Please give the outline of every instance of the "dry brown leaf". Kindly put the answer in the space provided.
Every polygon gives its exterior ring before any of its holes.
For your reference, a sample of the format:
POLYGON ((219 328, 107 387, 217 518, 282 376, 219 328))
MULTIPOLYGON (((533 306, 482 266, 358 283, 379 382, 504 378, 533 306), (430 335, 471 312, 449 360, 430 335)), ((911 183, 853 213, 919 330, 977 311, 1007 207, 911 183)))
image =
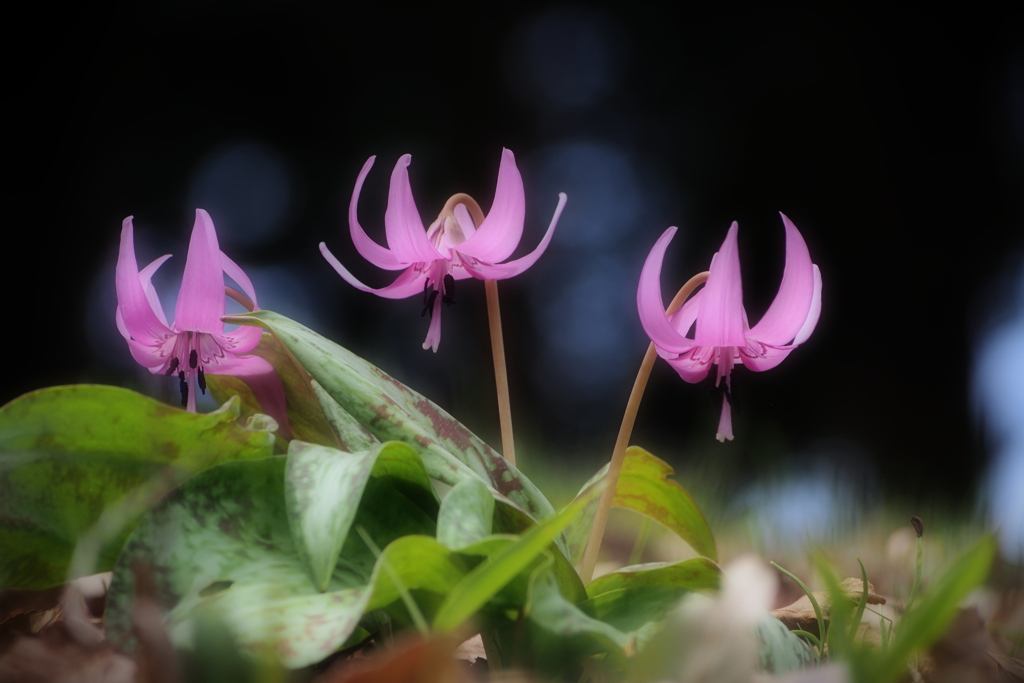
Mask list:
POLYGON ((923 683, 1011 683, 1015 678, 1001 670, 992 654, 997 649, 977 608, 970 607, 961 610, 941 638, 924 654, 918 659, 916 668, 923 683))
POLYGON ((336 661, 322 674, 315 679, 315 683, 376 683, 382 681, 393 683, 468 683, 472 680, 465 668, 465 663, 456 659, 454 653, 459 643, 449 638, 435 637, 429 638, 415 637, 385 649, 380 649, 365 658, 336 661))
POLYGON ((38 635, 18 635, 0 654, 0 680, 25 683, 96 682, 129 683, 135 680, 135 666, 131 659, 114 651, 108 644, 84 643, 72 632, 69 622, 60 619, 54 622, 38 635))
POLYGON ((64 591, 65 586, 59 586, 40 591, 30 591, 15 589, 7 589, 0 592, 0 626, 5 629, 13 627, 8 622, 21 615, 28 615, 46 612, 57 608, 64 591))
MULTIPOLYGON (((817 617, 808 596, 804 595, 790 605, 770 611, 770 614, 780 620, 789 630, 803 630, 818 635, 818 626, 817 617)), ((841 592, 858 604, 863 594, 863 584, 860 578, 847 578, 839 584, 841 592)), ((830 590, 811 592, 822 611, 824 618, 829 619, 832 598, 830 590)), ((869 582, 867 602, 873 605, 885 604, 887 599, 875 593, 874 585, 869 582)))
POLYGON ((999 671, 1010 681, 1024 681, 1024 660, 1012 657, 996 651, 988 650, 987 654, 991 660, 995 663, 999 671))

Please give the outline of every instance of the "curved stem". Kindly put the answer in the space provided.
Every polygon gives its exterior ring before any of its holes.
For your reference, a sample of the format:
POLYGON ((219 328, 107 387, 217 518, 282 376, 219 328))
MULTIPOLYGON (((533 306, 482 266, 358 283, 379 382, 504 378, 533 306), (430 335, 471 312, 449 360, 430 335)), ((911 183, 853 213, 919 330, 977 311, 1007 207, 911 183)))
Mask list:
MULTIPOLYGON (((639 407, 657 354, 654 344, 650 343, 640 367, 627 403, 613 451, 606 477, 606 483, 599 502, 591 532, 581 563, 580 575, 584 584, 589 583, 592 578, 609 513, 614 500, 618 480, 639 407)), ((678 310, 695 289, 707 280, 708 272, 704 271, 690 278, 677 293, 666 311, 666 316, 670 316, 678 310)))
POLYGON ((255 311, 255 304, 251 299, 241 292, 229 286, 225 285, 225 295, 234 300, 240 304, 250 312, 255 311))
MULTIPOLYGON (((485 280, 485 289, 498 404, 503 456, 512 465, 516 464, 507 371, 504 349, 497 281, 493 280, 485 280)), ((485 217, 478 203, 470 196, 464 193, 457 193, 448 199, 439 216, 454 215, 455 205, 464 204, 477 229, 482 224, 485 217)))

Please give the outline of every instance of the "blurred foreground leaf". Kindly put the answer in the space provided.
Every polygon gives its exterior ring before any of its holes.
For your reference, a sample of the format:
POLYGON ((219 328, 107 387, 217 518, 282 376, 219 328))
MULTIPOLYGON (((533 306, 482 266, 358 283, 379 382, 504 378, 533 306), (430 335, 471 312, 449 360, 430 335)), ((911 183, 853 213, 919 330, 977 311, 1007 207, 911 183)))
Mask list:
POLYGON ((269 457, 275 440, 273 434, 246 430, 234 424, 240 411, 237 399, 208 414, 189 413, 125 389, 95 385, 52 387, 29 393, 0 408, 0 545, 0 586, 40 590, 66 582, 75 546, 108 510, 103 531, 96 539, 95 560, 73 570, 73 575, 111 569, 129 527, 161 495, 188 476, 220 462, 269 457))

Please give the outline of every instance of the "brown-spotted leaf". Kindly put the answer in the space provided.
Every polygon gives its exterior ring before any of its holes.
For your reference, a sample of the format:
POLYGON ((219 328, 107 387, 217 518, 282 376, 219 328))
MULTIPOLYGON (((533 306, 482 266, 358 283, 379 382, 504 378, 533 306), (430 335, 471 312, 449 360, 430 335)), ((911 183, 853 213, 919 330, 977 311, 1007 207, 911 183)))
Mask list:
MULTIPOLYGON (((677 482, 670 478, 675 472, 670 465, 642 448, 633 446, 627 449, 616 488, 612 506, 631 510, 660 523, 690 545, 699 555, 714 560, 718 558, 713 534, 703 514, 691 495, 677 482)), ((597 503, 596 498, 584 511, 566 535, 571 554, 570 559, 576 562, 582 556, 596 511, 597 503)), ((609 465, 605 465, 583 488, 578 497, 582 496, 605 479, 609 465)))
MULTIPOLYGON (((272 331, 303 367, 340 406, 381 441, 397 440, 408 443, 418 450, 431 477, 453 486, 466 477, 476 477, 489 484, 498 497, 537 520, 554 515, 554 509, 535 485, 478 437, 438 406, 378 368, 344 348, 289 319, 271 311, 258 311, 253 313, 227 317, 225 321, 237 324, 261 326, 272 331)), ((499 520, 515 531, 521 530, 530 521, 512 514, 507 508, 499 514, 499 520)))
POLYGON ((235 424, 239 414, 237 398, 208 414, 189 413, 122 388, 93 385, 52 387, 27 394, 0 408, 0 549, 0 588, 42 589, 64 583, 70 572, 76 576, 110 569, 131 524, 158 498, 185 477, 221 462, 269 457, 276 437, 272 433, 246 430, 235 424), (87 546, 79 545, 87 533, 98 533, 87 546), (81 566, 70 565, 77 546, 81 566))

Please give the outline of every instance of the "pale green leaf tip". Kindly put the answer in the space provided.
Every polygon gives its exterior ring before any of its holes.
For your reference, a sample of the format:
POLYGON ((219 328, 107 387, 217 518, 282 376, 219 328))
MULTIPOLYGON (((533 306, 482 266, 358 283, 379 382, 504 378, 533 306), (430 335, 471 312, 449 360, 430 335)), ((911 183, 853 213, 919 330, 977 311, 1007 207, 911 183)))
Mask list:
MULTIPOLYGON (((279 428, 278 422, 271 416, 259 413, 250 416, 247 420, 245 427, 246 431, 276 433, 279 428)), ((231 398, 237 398, 237 395, 231 398)))

